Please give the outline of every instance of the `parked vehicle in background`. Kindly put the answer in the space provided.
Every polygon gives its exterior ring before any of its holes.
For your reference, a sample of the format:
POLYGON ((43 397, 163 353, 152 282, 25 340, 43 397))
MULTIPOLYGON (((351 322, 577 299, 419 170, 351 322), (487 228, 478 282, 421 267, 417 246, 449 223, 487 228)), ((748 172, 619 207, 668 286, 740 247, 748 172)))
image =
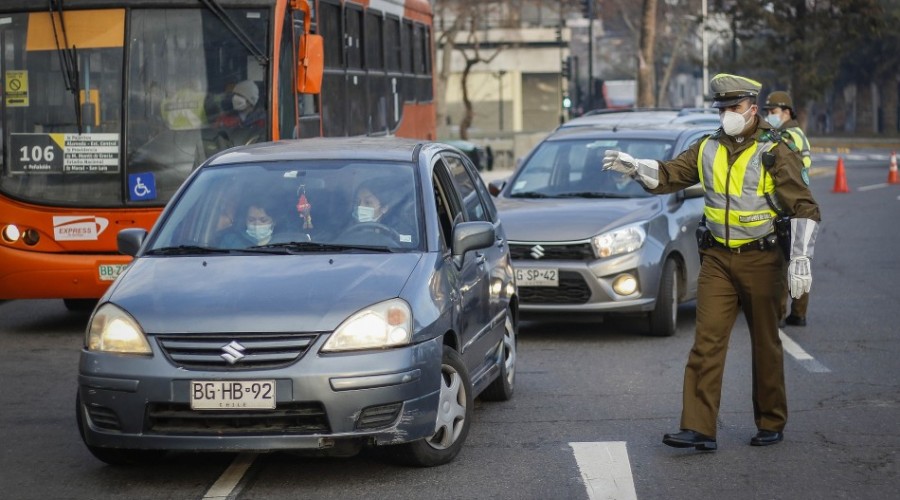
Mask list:
POLYGON ((450 145, 458 149, 467 155, 473 163, 478 171, 490 170, 492 166, 491 164, 492 158, 489 157, 485 148, 472 142, 461 140, 444 140, 443 143, 450 145))
POLYGON ((697 185, 673 194, 651 195, 630 178, 613 171, 602 171, 602 157, 607 149, 621 150, 638 158, 671 159, 713 128, 667 124, 641 129, 613 129, 579 127, 557 130, 536 147, 507 181, 493 181, 491 189, 507 232, 516 274, 522 316, 529 318, 558 318, 625 313, 639 315, 647 321, 647 330, 651 335, 666 336, 675 333, 679 303, 693 299, 696 295, 699 258, 695 234, 703 212, 702 187, 697 185))
POLYGON ((638 128, 666 124, 683 124, 703 126, 718 127, 719 123, 718 110, 711 108, 689 108, 677 109, 655 108, 630 108, 622 109, 596 110, 561 124, 557 129, 589 126, 590 127, 611 129, 618 128, 638 128))
POLYGON ((403 462, 424 467, 448 463, 461 449, 473 418, 473 399, 508 400, 514 391, 518 300, 504 228, 481 178, 462 152, 442 144, 387 138, 297 140, 247 146, 223 152, 198 167, 172 199, 151 232, 130 227, 118 233, 119 250, 135 259, 102 297, 89 322, 80 362, 76 415, 83 442, 98 459, 111 464, 130 464, 158 458, 167 450, 235 452, 241 450, 309 450, 349 455, 366 446, 385 446, 403 462))

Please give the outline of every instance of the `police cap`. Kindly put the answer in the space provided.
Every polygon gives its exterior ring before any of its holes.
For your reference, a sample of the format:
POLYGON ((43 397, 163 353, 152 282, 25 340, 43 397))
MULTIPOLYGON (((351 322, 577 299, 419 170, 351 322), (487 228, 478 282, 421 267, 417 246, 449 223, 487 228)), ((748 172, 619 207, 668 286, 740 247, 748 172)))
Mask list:
POLYGON ((756 98, 761 90, 762 84, 754 80, 741 76, 721 73, 713 77, 710 82, 710 89, 713 95, 714 102, 712 106, 715 108, 722 108, 732 106, 747 98, 756 98))
POLYGON ((773 91, 768 96, 764 108, 767 109, 771 109, 776 107, 793 109, 792 100, 791 96, 786 91, 773 91))

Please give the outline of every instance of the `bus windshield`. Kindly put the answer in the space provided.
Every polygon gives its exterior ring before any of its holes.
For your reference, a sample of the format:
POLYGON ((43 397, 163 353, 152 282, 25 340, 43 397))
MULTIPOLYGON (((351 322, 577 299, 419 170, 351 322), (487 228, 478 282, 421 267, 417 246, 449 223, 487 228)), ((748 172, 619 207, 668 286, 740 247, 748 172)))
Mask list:
MULTIPOLYGON (((193 169, 212 154, 226 148, 268 139, 267 74, 265 63, 255 56, 218 15, 198 3, 198 8, 144 9, 66 10, 63 15, 40 12, 0 15, 0 62, 5 86, 0 113, 2 167, 0 171, 0 191, 14 199, 42 205, 84 207, 160 206, 166 203, 193 169)), ((249 45, 264 51, 269 44, 269 9, 224 9, 227 16, 249 40, 249 45)))

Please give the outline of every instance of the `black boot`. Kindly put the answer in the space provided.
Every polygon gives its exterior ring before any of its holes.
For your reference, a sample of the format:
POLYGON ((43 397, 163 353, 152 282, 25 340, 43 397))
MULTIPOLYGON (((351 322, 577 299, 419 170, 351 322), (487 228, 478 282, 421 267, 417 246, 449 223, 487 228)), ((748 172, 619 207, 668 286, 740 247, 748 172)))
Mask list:
POLYGON ((717 449, 716 439, 691 430, 682 429, 680 432, 672 434, 665 434, 663 438, 663 443, 669 446, 680 448, 694 448, 698 450, 713 451, 717 449))

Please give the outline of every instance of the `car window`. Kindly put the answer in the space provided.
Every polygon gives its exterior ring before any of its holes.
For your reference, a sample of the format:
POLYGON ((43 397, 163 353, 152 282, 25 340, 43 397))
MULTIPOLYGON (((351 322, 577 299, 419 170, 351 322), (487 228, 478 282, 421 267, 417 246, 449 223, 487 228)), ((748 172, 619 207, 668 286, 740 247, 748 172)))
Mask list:
POLYGON ((472 221, 491 221, 489 214, 478 192, 471 174, 464 164, 463 159, 454 154, 444 154, 444 160, 453 182, 463 202, 467 220, 472 221))
POLYGON ((623 151, 637 158, 668 159, 675 141, 658 139, 632 139, 612 138, 608 139, 579 139, 542 142, 523 165, 512 182, 508 195, 512 197, 570 197, 574 196, 595 197, 643 197, 650 196, 640 185, 616 172, 601 170, 604 153, 609 149, 623 151))
POLYGON ((333 245, 385 247, 394 250, 420 249, 423 223, 418 184, 412 163, 334 161, 295 161, 208 167, 198 172, 166 213, 150 249, 183 246, 197 246, 225 249, 247 249, 255 246, 302 242, 333 245))
POLYGON ((458 198, 454 193, 454 185, 444 160, 438 158, 434 168, 433 176, 434 194, 441 231, 441 242, 442 250, 447 251, 451 240, 453 227, 457 223, 463 220, 463 215, 458 198))

